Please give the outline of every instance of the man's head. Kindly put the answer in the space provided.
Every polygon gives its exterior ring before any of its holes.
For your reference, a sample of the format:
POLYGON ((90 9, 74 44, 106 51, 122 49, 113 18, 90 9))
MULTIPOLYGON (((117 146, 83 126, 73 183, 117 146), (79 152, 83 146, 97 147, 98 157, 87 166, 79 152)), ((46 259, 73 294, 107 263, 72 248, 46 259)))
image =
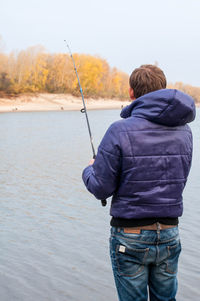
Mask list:
POLYGON ((161 89, 165 89, 167 84, 166 78, 162 70, 156 66, 155 65, 145 64, 147 65, 142 65, 138 68, 133 71, 129 79, 129 83, 130 87, 129 90, 130 97, 131 99, 135 99, 145 94, 161 89))

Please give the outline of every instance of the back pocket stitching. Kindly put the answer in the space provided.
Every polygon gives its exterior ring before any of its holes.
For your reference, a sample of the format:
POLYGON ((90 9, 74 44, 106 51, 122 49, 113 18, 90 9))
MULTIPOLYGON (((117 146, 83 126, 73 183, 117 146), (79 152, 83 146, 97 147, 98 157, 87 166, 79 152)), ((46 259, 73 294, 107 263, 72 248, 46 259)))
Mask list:
POLYGON ((171 255, 170 250, 173 249, 177 248, 179 246, 180 242, 180 241, 176 244, 171 246, 167 246, 168 252, 168 256, 166 266, 166 271, 171 274, 176 274, 177 272, 177 268, 176 271, 174 272, 169 269, 168 259, 170 256, 171 255))
POLYGON ((144 263, 149 252, 149 248, 141 249, 130 249, 139 253, 145 253, 143 258, 142 263, 137 272, 133 274, 126 274, 121 271, 119 263, 118 254, 119 253, 126 255, 126 253, 120 252, 119 251, 119 245, 117 245, 116 248, 116 259, 118 271, 120 275, 120 276, 131 277, 138 275, 144 268, 144 263))

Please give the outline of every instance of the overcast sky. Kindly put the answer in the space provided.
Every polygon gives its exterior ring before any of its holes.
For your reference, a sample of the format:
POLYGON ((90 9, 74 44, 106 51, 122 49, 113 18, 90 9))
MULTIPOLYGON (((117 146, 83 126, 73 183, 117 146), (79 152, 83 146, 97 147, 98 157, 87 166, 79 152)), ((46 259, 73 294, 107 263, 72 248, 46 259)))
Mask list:
POLYGON ((130 74, 133 69, 145 63, 157 63, 164 70, 169 82, 181 81, 196 86, 200 86, 200 0, 76 0, 0 0, 0 31, 4 44, 4 51, 8 53, 13 50, 21 50, 34 45, 43 45, 48 52, 66 52, 67 50, 63 40, 66 39, 74 52, 98 55, 106 60, 111 65, 130 74))

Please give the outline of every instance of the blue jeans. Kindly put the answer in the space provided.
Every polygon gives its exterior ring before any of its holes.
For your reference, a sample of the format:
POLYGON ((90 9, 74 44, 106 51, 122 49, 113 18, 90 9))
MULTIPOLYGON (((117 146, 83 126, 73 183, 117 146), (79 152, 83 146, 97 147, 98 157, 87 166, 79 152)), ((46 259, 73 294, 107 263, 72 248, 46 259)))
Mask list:
POLYGON ((177 277, 178 259, 181 249, 178 227, 173 227, 173 228, 161 230, 141 230, 140 234, 126 234, 122 228, 111 227, 110 248, 110 253, 114 277, 119 299, 121 301, 148 301, 148 292, 147 288, 149 288, 149 295, 150 301, 176 301, 175 297, 177 290, 177 277))

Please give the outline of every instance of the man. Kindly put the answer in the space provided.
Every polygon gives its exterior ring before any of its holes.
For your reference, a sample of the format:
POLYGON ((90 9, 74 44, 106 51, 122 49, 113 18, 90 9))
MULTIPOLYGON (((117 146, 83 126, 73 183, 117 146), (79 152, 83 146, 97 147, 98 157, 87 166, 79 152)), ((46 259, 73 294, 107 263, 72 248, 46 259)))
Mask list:
POLYGON ((121 115, 123 119, 112 124, 109 128, 100 144, 96 160, 92 160, 83 172, 83 180, 88 190, 98 199, 104 199, 112 196, 112 201, 110 213, 112 217, 111 224, 110 252, 115 281, 120 301, 147 301, 149 288, 150 301, 174 301, 177 290, 177 273, 178 259, 181 249, 178 227, 178 219, 182 214, 183 210, 182 195, 190 169, 192 157, 192 135, 188 123, 195 119, 195 107, 193 99, 189 96, 179 91, 166 88, 166 79, 162 70, 152 65, 143 65, 134 70, 130 77, 129 95, 133 102, 122 110, 121 115))

